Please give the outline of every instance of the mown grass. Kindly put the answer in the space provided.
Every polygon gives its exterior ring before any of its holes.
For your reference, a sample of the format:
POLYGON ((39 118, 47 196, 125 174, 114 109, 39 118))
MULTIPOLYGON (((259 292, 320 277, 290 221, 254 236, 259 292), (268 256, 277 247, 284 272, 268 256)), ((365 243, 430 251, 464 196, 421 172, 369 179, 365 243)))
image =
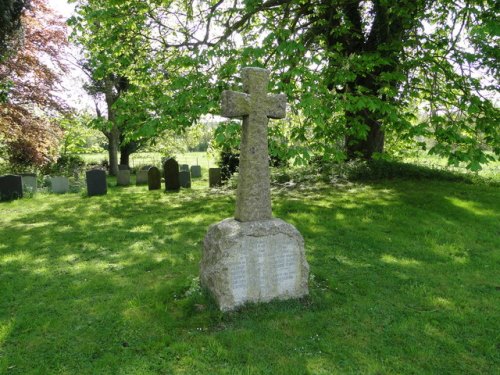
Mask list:
POLYGON ((304 236, 311 271, 310 296, 303 300, 247 306, 237 312, 222 314, 198 287, 197 276, 203 238, 209 225, 232 215, 234 203, 233 193, 207 190, 205 181, 196 181, 195 188, 178 193, 148 192, 146 187, 111 188, 107 196, 87 198, 81 194, 47 195, 0 204, 0 373, 11 374, 403 374, 492 374, 498 372, 500 319, 500 196, 497 186, 429 181, 394 180, 367 184, 350 184, 334 187, 320 185, 274 192, 274 215, 294 224, 304 236))

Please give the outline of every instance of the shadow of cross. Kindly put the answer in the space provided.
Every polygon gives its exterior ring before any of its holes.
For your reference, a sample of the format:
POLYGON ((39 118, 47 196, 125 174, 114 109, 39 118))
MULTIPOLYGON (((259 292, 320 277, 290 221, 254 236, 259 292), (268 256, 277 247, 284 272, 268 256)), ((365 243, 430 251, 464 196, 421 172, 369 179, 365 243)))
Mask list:
POLYGON ((265 220, 272 218, 270 190, 269 160, 268 147, 268 118, 279 119, 286 117, 286 96, 282 94, 278 95, 266 95, 269 81, 269 71, 261 68, 248 67, 242 69, 241 75, 244 93, 225 90, 222 94, 222 108, 221 115, 230 118, 243 118, 243 124, 241 144, 240 148, 239 177, 236 200, 235 219, 244 222, 248 221, 265 220))

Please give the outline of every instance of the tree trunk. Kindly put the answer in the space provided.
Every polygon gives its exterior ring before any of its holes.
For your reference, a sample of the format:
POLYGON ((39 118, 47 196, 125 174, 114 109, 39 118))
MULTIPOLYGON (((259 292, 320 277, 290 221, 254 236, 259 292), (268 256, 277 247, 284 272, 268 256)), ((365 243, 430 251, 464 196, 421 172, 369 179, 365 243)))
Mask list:
MULTIPOLYGON (((355 134, 348 134, 345 139, 345 147, 348 159, 351 160, 356 159, 371 160, 374 153, 382 153, 384 149, 384 133, 380 123, 377 119, 370 118, 370 114, 366 112, 358 113, 357 117, 363 119, 363 123, 369 127, 366 137, 361 137, 355 134)), ((349 121, 353 116, 346 114, 348 125, 349 127, 349 121)))
POLYGON ((109 162, 109 174, 112 176, 116 176, 118 172, 118 151, 119 145, 120 133, 116 125, 108 134, 108 138, 109 144, 108 148, 109 162))
POLYGON ((137 151, 139 147, 138 143, 133 141, 125 144, 122 138, 120 145, 120 164, 129 166, 130 167, 129 163, 130 161, 130 155, 137 151))

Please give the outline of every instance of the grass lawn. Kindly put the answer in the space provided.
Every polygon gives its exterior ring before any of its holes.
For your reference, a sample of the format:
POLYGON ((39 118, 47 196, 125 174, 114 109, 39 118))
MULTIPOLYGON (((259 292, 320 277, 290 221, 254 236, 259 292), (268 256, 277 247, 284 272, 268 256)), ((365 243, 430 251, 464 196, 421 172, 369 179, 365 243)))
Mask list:
POLYGON ((80 194, 41 195, 0 205, 0 374, 333 374, 495 374, 500 370, 500 193, 498 187, 444 182, 396 180, 388 182, 338 187, 319 186, 274 193, 274 215, 294 224, 305 237, 307 257, 311 268, 310 296, 303 300, 248 306, 236 312, 221 314, 196 284, 203 238, 209 225, 232 215, 235 195, 206 190, 206 181, 196 182, 194 188, 177 193, 149 192, 146 187, 111 188, 107 196, 87 198, 80 194))

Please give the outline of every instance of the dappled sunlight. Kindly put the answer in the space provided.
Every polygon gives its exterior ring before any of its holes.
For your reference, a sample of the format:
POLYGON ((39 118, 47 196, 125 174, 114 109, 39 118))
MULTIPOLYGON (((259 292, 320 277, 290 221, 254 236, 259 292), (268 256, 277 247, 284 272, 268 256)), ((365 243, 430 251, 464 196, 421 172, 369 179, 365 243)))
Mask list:
POLYGON ((151 225, 147 224, 142 224, 144 225, 139 225, 131 228, 129 231, 131 233, 149 233, 147 234, 153 233, 153 228, 151 225))
POLYGON ((32 260, 32 256, 28 252, 20 251, 16 251, 18 252, 13 252, 4 254, 4 255, 0 254, 0 263, 5 264, 16 262, 20 263, 24 263, 32 260))
POLYGON ((350 267, 359 268, 363 268, 372 267, 372 264, 365 262, 360 261, 341 255, 336 255, 335 259, 342 264, 344 264, 350 267))
POLYGON ((8 337, 11 333, 13 329, 14 325, 14 318, 10 318, 6 320, 0 320, 0 360, 1 362, 2 351, 1 349, 8 337))
POLYGON ((500 212, 494 210, 490 208, 486 208, 477 202, 460 199, 455 197, 450 197, 448 196, 443 198, 445 199, 454 206, 465 210, 471 214, 479 216, 483 216, 500 217, 500 212))
POLYGON ((443 297, 439 297, 435 296, 436 297, 431 297, 431 301, 430 299, 431 304, 437 307, 437 308, 441 308, 450 310, 455 309, 455 304, 451 301, 450 300, 443 297))
POLYGON ((420 266, 421 262, 414 259, 404 258, 398 258, 392 255, 387 254, 383 254, 381 257, 381 261, 384 263, 388 264, 392 264, 402 266, 420 266))

